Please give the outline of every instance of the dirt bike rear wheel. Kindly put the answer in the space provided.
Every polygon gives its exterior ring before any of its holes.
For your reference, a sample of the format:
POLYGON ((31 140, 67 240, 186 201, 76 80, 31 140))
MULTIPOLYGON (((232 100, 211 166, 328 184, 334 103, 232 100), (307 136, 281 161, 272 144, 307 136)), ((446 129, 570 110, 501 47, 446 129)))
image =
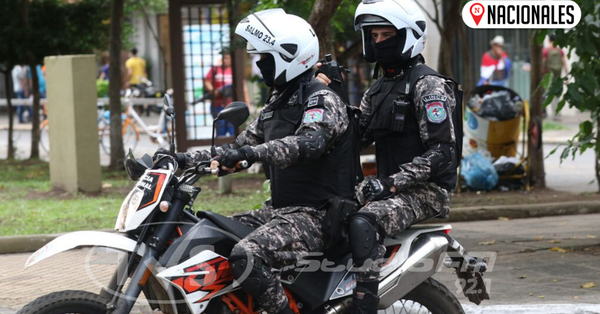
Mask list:
POLYGON ((378 314, 459 314, 464 314, 464 311, 460 303, 456 298, 444 285, 433 279, 429 278, 422 283, 387 309, 378 311, 378 314))
POLYGON ((39 298, 28 304, 16 313, 19 314, 65 314, 69 313, 86 314, 106 314, 106 306, 107 300, 96 294, 89 292, 77 290, 66 290, 64 291, 54 292, 39 298))

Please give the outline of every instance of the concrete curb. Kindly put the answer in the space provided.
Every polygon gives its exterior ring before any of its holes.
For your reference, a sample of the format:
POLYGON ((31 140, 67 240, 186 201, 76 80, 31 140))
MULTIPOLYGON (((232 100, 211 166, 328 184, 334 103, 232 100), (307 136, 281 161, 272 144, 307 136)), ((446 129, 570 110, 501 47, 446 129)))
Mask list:
MULTIPOLYGON (((33 252, 44 246, 44 245, 58 237, 67 233, 59 233, 55 234, 41 234, 35 235, 13 236, 6 236, 0 237, 0 254, 25 253, 29 252, 33 252)), ((117 231, 111 229, 96 230, 98 231, 112 233, 117 231)))
POLYGON ((495 220, 502 216, 510 219, 529 218, 534 218, 550 216, 569 215, 594 214, 600 213, 600 202, 588 201, 583 201, 579 202, 570 202, 554 203, 536 204, 485 206, 456 208, 451 209, 449 219, 445 220, 435 219, 439 222, 479 221, 480 220, 495 220))
MULTIPOLYGON (((467 221, 496 220, 500 217, 505 217, 510 219, 527 218, 534 218, 550 216, 569 215, 595 214, 600 213, 600 202, 589 201, 569 202, 538 204, 485 206, 456 208, 452 208, 449 219, 438 219, 428 220, 427 223, 447 223, 467 221)), ((0 237, 0 254, 19 253, 33 252, 62 234, 41 234, 43 235, 11 236, 0 237)), ((100 230, 106 232, 116 232, 113 230, 100 230)))
POLYGON ((40 235, 12 236, 8 236, 0 237, 0 254, 32 252, 40 248, 61 234, 42 234, 40 235))

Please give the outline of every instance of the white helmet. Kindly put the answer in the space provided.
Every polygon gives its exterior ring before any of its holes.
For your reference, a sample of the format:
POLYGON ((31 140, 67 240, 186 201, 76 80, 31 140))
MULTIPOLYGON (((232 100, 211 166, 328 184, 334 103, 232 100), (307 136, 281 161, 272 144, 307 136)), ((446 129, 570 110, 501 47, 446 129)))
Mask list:
POLYGON ((317 62, 319 55, 319 46, 318 39, 311 25, 300 17, 286 13, 283 9, 270 9, 251 14, 238 23, 235 33, 243 37, 247 42, 247 52, 253 54, 262 54, 269 53, 274 57, 275 65, 274 82, 278 87, 290 81, 314 66, 317 62))
POLYGON ((426 21, 423 13, 414 0, 364 0, 357 7, 355 15, 355 30, 362 30, 363 44, 363 55, 368 62, 376 62, 371 44, 370 32, 364 29, 375 26, 392 26, 399 30, 405 30, 405 39, 398 48, 398 53, 406 59, 413 58, 422 52, 425 44, 426 30, 426 21))

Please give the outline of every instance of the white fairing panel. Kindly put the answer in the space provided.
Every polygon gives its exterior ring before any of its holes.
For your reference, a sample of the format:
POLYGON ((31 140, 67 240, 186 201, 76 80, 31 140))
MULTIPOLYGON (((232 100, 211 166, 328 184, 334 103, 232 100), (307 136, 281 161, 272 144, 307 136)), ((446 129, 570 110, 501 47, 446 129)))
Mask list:
POLYGON ((140 226, 158 205, 163 196, 165 190, 172 176, 172 170, 156 169, 148 169, 138 181, 135 186, 126 198, 121 207, 116 223, 115 228, 122 232, 133 230, 140 226))
MULTIPOLYGON (((25 269, 47 258, 57 254, 77 247, 86 246, 97 246, 106 247, 128 252, 132 252, 135 248, 136 242, 119 234, 95 231, 80 231, 66 234, 58 237, 45 245, 30 256, 25 265, 25 269)), ((138 253, 141 257, 145 250, 145 245, 142 244, 138 253)))
POLYGON ((158 273, 156 277, 168 281, 182 293, 192 313, 197 314, 202 313, 206 308, 211 298, 228 292, 232 290, 234 282, 234 278, 230 271, 228 260, 222 256, 210 250, 205 250, 194 256, 182 263, 166 269, 158 273))

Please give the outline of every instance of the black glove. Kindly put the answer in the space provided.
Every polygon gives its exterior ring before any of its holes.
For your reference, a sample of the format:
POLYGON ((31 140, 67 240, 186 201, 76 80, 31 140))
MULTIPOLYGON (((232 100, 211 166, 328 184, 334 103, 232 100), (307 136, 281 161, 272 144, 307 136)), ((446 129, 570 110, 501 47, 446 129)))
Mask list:
POLYGON ((184 169, 186 166, 187 161, 184 153, 171 153, 169 149, 161 148, 159 148, 154 154, 152 158, 153 162, 157 161, 161 158, 165 156, 169 156, 173 158, 178 164, 178 168, 184 169))
POLYGON ((394 193, 390 191, 390 190, 393 185, 393 179, 389 178, 379 179, 375 178, 371 178, 363 185, 362 192, 365 200, 372 201, 376 201, 384 199, 391 197, 394 193))
POLYGON ((238 149, 226 149, 224 153, 216 159, 221 165, 226 167, 232 169, 236 167, 237 162, 245 160, 250 163, 254 161, 254 152, 250 146, 244 146, 238 149))

